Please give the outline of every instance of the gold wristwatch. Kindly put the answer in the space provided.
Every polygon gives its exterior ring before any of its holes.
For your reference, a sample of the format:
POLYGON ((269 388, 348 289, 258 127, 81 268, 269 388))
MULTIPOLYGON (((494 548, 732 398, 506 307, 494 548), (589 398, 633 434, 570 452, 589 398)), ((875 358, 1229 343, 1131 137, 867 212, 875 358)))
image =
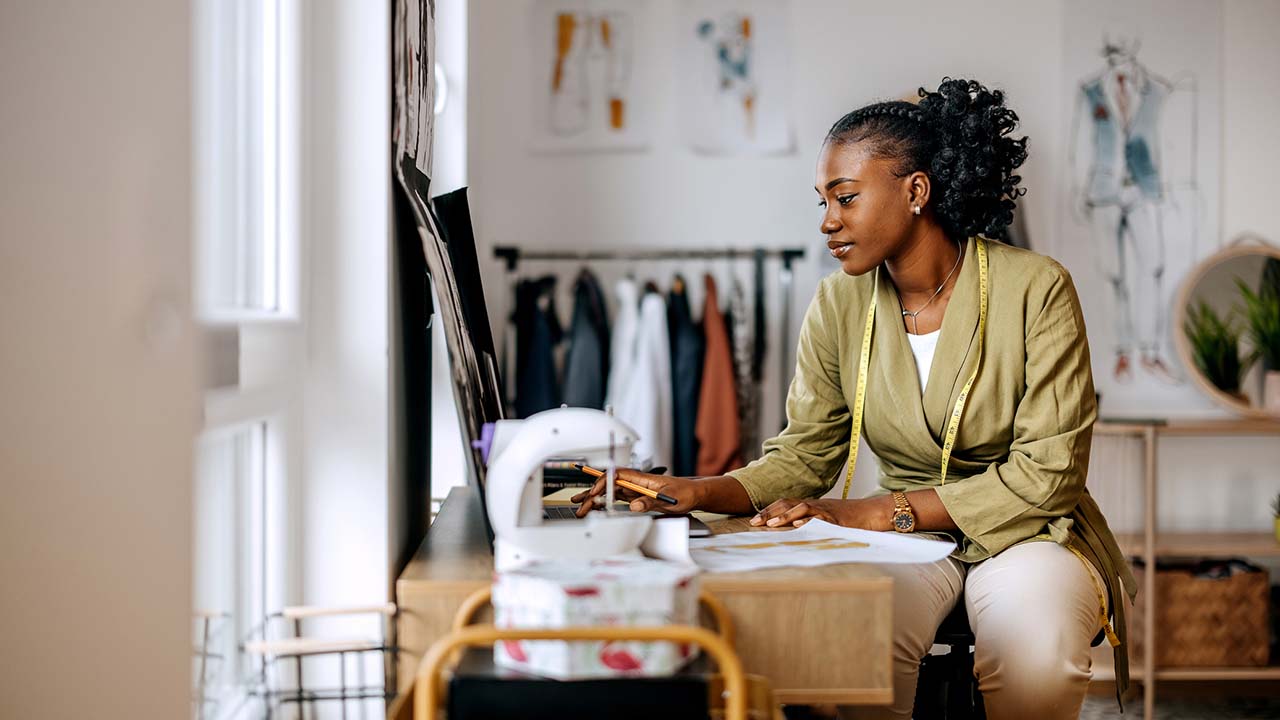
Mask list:
POLYGON ((896 491, 892 493, 895 504, 891 521, 894 529, 898 532, 905 533, 913 532, 916 524, 916 518, 904 492, 896 491))

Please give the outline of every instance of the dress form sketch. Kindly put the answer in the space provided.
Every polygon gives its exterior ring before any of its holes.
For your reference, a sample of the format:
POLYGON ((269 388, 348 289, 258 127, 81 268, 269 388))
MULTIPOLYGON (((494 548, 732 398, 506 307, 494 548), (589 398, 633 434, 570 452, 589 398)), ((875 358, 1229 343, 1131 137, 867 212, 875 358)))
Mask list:
POLYGON ((1169 138, 1164 129, 1169 97, 1180 89, 1139 62, 1137 40, 1104 39, 1102 53, 1107 66, 1079 84, 1072 136, 1076 143, 1072 151, 1074 208, 1079 219, 1088 225, 1096 267, 1111 287, 1114 363, 1111 369, 1115 381, 1131 382, 1136 364, 1149 375, 1168 384, 1182 383, 1169 359, 1169 309, 1166 299, 1166 270, 1171 250, 1166 229, 1170 181, 1164 162, 1170 143, 1194 144, 1194 138, 1169 138))

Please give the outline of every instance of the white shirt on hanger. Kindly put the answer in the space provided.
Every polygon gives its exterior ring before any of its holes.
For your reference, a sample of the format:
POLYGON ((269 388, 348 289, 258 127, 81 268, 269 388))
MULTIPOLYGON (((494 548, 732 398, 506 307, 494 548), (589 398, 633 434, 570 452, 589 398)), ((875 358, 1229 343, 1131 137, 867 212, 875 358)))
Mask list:
POLYGON ((621 388, 627 386, 634 361, 636 337, 639 310, 636 283, 629 279, 622 279, 615 287, 617 307, 613 321, 610 344, 610 366, 606 388, 606 404, 617 406, 621 388))
POLYGON ((918 335, 908 334, 907 335, 914 357, 919 377, 919 384, 923 396, 934 354, 940 333, 940 329, 931 333, 918 335))
POLYGON ((635 281, 624 279, 618 283, 616 290, 619 302, 611 345, 611 368, 607 392, 607 402, 612 405, 615 417, 631 427, 639 436, 633 452, 637 467, 644 468, 660 465, 670 467, 672 460, 672 411, 670 351, 665 300, 658 293, 647 293, 641 301, 637 310, 635 281))

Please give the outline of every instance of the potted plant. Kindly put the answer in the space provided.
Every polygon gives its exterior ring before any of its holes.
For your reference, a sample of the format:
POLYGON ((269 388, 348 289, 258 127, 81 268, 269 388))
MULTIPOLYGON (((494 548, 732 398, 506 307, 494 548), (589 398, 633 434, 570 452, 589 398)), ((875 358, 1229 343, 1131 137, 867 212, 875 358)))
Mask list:
POLYGON ((1244 301, 1244 315, 1247 322, 1249 338, 1258 357, 1262 359, 1264 376, 1262 405, 1268 410, 1280 414, 1280 290, 1270 282, 1264 282, 1256 292, 1243 281, 1237 278, 1237 283, 1244 301))
POLYGON ((1256 354, 1241 355, 1240 348, 1241 329, 1230 319, 1222 319, 1203 300, 1189 308, 1183 329, 1191 346, 1195 364, 1206 379, 1223 392, 1243 401, 1248 400, 1240 391, 1241 380, 1256 358, 1256 354))

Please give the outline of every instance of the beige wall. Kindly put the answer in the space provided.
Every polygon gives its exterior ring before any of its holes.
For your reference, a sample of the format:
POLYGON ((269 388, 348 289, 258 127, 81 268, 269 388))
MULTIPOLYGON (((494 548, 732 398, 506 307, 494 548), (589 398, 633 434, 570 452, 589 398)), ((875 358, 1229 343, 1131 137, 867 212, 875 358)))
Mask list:
POLYGON ((192 438, 200 418, 190 315, 189 4, 154 0, 123 0, 117 3, 5 2, 0 14, 0 273, 0 549, 0 718, 179 718, 190 714, 190 541, 192 438))

